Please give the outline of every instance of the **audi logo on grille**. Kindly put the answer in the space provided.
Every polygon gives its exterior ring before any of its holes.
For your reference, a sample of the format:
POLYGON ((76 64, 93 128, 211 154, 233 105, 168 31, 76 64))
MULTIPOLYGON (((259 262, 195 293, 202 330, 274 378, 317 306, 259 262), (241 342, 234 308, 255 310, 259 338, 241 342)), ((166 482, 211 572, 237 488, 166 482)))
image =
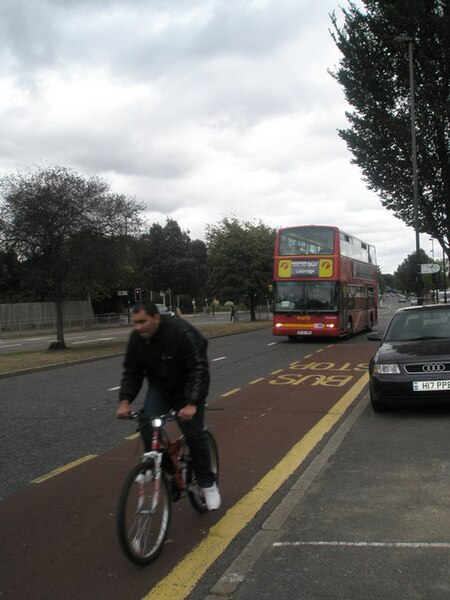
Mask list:
POLYGON ((429 372, 444 371, 445 369, 445 365, 441 363, 439 364, 434 364, 424 365, 422 366, 422 370, 425 372, 429 372))

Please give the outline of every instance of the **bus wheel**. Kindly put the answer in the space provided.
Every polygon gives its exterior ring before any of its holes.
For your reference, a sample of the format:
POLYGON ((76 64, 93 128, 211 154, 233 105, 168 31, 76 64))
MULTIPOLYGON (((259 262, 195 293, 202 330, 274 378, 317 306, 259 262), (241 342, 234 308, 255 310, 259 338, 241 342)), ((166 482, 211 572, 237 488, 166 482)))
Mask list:
POLYGON ((353 328, 352 321, 350 318, 347 323, 347 331, 346 335, 347 339, 351 338, 353 334, 353 328))

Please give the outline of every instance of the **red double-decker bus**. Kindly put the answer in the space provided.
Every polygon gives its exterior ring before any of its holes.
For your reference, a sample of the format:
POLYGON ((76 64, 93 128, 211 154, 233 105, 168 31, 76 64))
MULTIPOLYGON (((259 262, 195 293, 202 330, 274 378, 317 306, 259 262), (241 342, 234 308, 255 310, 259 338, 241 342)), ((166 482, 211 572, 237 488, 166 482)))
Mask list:
POLYGON ((376 255, 374 246, 342 231, 336 227, 311 225, 283 228, 278 231, 275 245, 273 298, 273 334, 287 336, 292 340, 305 336, 319 336, 350 337, 353 333, 370 328, 377 323, 378 293, 376 255))

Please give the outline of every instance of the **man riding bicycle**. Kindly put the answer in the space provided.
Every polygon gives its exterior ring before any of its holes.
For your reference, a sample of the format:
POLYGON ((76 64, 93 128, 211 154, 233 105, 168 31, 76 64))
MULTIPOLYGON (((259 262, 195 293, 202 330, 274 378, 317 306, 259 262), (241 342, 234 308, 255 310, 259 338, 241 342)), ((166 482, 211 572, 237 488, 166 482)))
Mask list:
MULTIPOLYGON (((195 474, 204 494, 206 506, 210 510, 218 509, 222 503, 211 464, 208 443, 205 433, 204 420, 204 408, 210 381, 207 353, 207 340, 186 320, 167 315, 161 315, 153 302, 142 302, 133 307, 132 316, 134 330, 130 335, 124 361, 124 366, 119 395, 119 404, 116 414, 118 418, 127 416, 130 412, 130 406, 140 390, 145 376, 148 381, 148 388, 144 403, 144 415, 151 417, 158 417, 172 409, 177 410, 177 422, 186 438, 191 454, 195 474)), ((149 448, 151 441, 147 439, 146 444, 149 448)))

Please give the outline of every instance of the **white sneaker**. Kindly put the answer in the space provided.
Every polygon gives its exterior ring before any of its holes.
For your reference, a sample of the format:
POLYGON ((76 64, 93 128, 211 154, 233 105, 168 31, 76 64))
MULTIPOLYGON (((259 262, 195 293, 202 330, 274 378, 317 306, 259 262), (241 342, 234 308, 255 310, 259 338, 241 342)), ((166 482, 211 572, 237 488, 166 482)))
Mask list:
POLYGON ((215 483, 210 487, 206 488, 202 488, 202 492, 203 492, 207 509, 211 511, 218 509, 221 505, 221 497, 217 486, 215 483))

